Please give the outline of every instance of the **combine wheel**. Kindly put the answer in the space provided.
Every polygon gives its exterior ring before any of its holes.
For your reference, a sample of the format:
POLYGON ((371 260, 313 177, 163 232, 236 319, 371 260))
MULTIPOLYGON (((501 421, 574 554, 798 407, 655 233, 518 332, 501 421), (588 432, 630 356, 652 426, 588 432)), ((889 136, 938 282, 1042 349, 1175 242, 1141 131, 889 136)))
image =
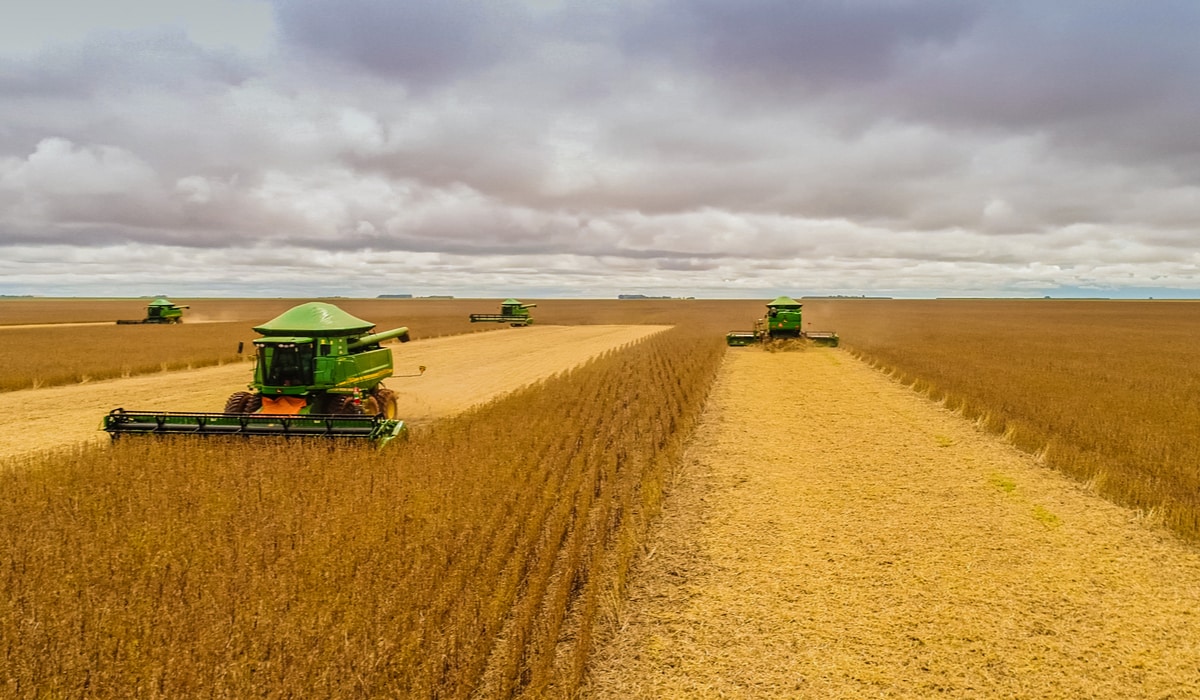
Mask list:
POLYGON ((387 420, 396 420, 397 411, 397 405, 396 396, 393 391, 382 386, 378 386, 375 390, 372 397, 375 402, 376 413, 383 415, 387 420))
POLYGON ((350 395, 335 395, 329 398, 327 411, 331 414, 344 415, 364 415, 364 406, 359 404, 354 404, 354 397, 350 395))
POLYGON ((239 391, 230 396, 225 405, 224 412, 233 414, 252 413, 258 411, 261 407, 261 395, 255 393, 243 391, 239 391))

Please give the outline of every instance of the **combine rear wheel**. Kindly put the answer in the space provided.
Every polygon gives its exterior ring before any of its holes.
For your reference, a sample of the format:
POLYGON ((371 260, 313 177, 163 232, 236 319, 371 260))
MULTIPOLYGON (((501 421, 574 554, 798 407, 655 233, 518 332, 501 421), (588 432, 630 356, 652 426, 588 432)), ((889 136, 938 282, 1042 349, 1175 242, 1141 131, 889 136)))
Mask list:
POLYGON ((243 391, 239 391, 230 396, 225 405, 224 412, 232 414, 253 413, 259 410, 262 402, 260 394, 243 391))

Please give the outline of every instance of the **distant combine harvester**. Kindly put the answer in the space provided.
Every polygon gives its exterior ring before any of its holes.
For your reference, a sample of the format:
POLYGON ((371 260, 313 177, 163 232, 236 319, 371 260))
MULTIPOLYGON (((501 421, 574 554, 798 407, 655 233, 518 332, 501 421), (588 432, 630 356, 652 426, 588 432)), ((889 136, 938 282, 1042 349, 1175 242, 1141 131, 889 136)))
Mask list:
POLYGON ((187 305, 179 305, 175 304, 164 297, 158 297, 149 303, 146 318, 139 320, 119 320, 115 322, 120 325, 143 324, 177 324, 182 323, 183 309, 191 308, 187 305))
POLYGON ((500 314, 470 314, 469 318, 472 323, 482 322, 508 323, 514 327, 521 327, 533 324, 533 319, 529 310, 537 306, 536 304, 524 304, 511 298, 500 303, 500 314))

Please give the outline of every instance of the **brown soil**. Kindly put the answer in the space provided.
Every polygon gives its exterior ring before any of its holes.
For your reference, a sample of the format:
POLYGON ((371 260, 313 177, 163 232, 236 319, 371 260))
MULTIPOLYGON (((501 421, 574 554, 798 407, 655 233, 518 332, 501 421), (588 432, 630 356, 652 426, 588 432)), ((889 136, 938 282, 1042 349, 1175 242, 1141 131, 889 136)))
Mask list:
POLYGON ((1200 698, 1200 552, 1131 512, 1112 505, 959 417, 834 349, 772 354, 747 348, 730 350, 695 444, 641 562, 631 575, 630 600, 614 614, 614 633, 598 649, 586 698, 1051 698, 1200 698))
MULTIPOLYGON (((663 330, 665 326, 538 326, 432 339, 392 346, 396 375, 416 374, 419 364, 428 368, 421 377, 396 376, 386 384, 397 392, 400 418, 418 423, 453 414, 535 381, 569 369, 601 353, 663 330)), ((141 376, 76 385, 0 393, 0 458, 18 456, 88 441, 108 439, 99 429, 103 415, 116 406, 136 410, 187 411, 221 411, 229 394, 242 389, 251 378, 251 363, 245 362, 230 365, 141 376)))

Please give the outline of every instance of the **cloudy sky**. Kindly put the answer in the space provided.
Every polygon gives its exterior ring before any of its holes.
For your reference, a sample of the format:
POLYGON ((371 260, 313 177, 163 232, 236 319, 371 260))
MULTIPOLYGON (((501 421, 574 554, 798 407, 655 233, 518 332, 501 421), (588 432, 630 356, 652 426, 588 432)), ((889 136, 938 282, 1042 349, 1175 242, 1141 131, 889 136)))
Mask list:
POLYGON ((41 0, 8 7, 0 24, 0 294, 366 296, 384 293, 606 297, 621 293, 738 297, 791 294, 1200 296, 1200 3, 1190 0, 743 0, 41 0))

